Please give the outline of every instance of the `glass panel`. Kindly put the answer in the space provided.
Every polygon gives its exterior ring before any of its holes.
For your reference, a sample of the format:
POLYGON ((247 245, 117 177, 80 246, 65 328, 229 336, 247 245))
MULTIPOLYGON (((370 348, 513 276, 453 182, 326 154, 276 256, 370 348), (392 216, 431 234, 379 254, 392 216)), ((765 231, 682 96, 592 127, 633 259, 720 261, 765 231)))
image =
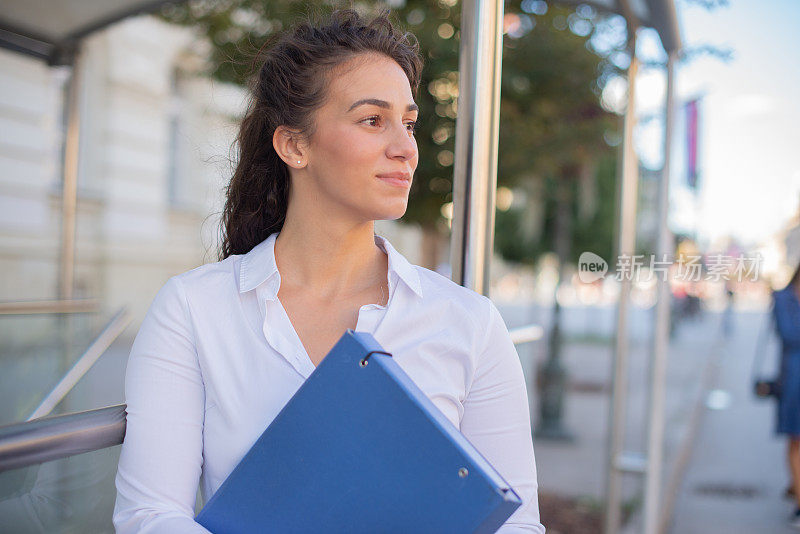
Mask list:
MULTIPOLYGON (((114 483, 121 446, 117 446, 0 474, 0 532, 27 533, 113 533, 112 517, 116 491, 114 483)), ((53 415, 93 409, 124 402, 124 371, 132 339, 121 336, 108 348, 55 409, 53 415)), ((19 394, 33 383, 40 385, 51 379, 45 390, 32 392, 29 402, 38 404, 60 377, 53 362, 57 357, 57 351, 34 350, 30 353, 36 365, 27 365, 29 372, 40 374, 28 380, 24 372, 15 370, 17 378, 25 383, 14 386, 19 394)), ((74 343, 70 352, 70 366, 106 324, 110 315, 100 318, 83 317, 85 323, 79 328, 79 320, 71 323, 73 339, 82 339, 83 346, 74 343)), ((1 373, 2 386, 0 390, 5 395, 14 382, 1 373)), ((29 345, 41 349, 46 346, 44 342, 29 345)), ((9 357, 2 361, 8 365, 9 357)))
POLYGON ((0 473, 0 531, 18 534, 35 533, 113 533, 112 515, 116 494, 114 482, 121 445, 21 469, 0 473))
POLYGON ((127 361, 133 341, 135 330, 130 328, 125 331, 112 343, 63 400, 53 409, 53 414, 58 414, 90 410, 102 407, 124 403, 124 381, 127 361))
MULTIPOLYGON (((15 315, 0 315, 0 425, 23 421, 29 416, 75 363, 103 329, 111 318, 112 313, 92 313, 15 315)), ((92 387, 99 391, 91 393, 98 399, 112 399, 108 404, 122 402, 122 382, 118 375, 119 357, 123 360, 122 367, 127 358, 130 342, 122 340, 114 343, 95 365, 100 371, 90 370, 92 387), (99 380, 97 374, 108 374, 108 380, 99 380), (113 362, 107 361, 111 355, 118 358, 113 362)), ((70 394, 80 408, 67 405, 58 407, 53 413, 100 407, 104 403, 89 403, 90 398, 76 394, 70 394)), ((81 391, 90 391, 84 386, 81 391)))

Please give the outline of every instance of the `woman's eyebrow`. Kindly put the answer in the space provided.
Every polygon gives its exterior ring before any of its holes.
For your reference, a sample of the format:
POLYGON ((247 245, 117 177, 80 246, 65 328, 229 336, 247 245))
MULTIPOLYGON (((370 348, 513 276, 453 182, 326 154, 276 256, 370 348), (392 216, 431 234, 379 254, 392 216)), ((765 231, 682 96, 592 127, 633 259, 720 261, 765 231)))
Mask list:
MULTIPOLYGON (((370 105, 374 105, 386 109, 392 109, 392 105, 386 101, 374 98, 367 98, 359 100, 352 104, 348 110, 349 112, 361 105, 369 104, 370 105)), ((416 104, 409 104, 406 109, 406 111, 414 111, 419 109, 416 104)))

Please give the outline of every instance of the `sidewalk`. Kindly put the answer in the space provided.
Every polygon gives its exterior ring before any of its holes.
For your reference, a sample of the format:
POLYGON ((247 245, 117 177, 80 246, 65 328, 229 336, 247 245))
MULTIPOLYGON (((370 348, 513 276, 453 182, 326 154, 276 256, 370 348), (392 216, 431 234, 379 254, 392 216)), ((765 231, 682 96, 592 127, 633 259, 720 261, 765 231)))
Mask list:
MULTIPOLYGON (((734 334, 722 345, 722 352, 713 369, 712 384, 707 403, 719 409, 706 409, 678 495, 671 530, 671 534, 718 533, 732 534, 743 533, 774 534, 799 532, 786 524, 793 507, 792 502, 781 497, 788 483, 785 456, 785 439, 774 435, 775 412, 774 401, 756 399, 751 391, 751 367, 756 344, 757 330, 762 322, 763 314, 738 314, 736 318, 734 334)), ((774 369, 776 358, 773 346, 765 358, 769 370, 774 369)))
MULTIPOLYGON (((610 341, 570 339, 564 344, 563 361, 568 371, 570 385, 565 400, 564 425, 576 438, 569 443, 534 438, 540 493, 577 498, 599 513, 604 511, 603 501, 606 487, 607 441, 613 347, 610 341)), ((719 315, 707 312, 697 321, 681 323, 671 343, 667 367, 663 485, 668 485, 680 452, 689 445, 691 415, 701 397, 704 371, 709 364, 718 331, 719 315)), ((639 315, 631 320, 634 329, 630 345, 625 450, 644 454, 646 450, 647 395, 649 390, 649 361, 652 351, 649 341, 650 310, 635 310, 631 312, 639 315)), ((538 396, 535 384, 535 366, 547 358, 545 339, 532 345, 519 347, 519 351, 528 384, 534 427, 538 420, 538 396)), ((634 511, 642 502, 643 476, 631 474, 623 478, 623 507, 634 511)), ((508 309, 509 327, 516 325, 513 311, 508 309)), ((578 310, 576 314, 583 316, 586 311, 578 310)), ((638 519, 635 513, 631 523, 636 523, 638 519)))
MULTIPOLYGON (((774 402, 756 399, 751 392, 751 369, 758 333, 764 318, 763 312, 740 312, 735 315, 732 335, 722 337, 720 313, 704 312, 699 319, 681 323, 671 342, 667 367, 664 458, 661 503, 673 503, 667 534, 735 534, 742 533, 777 534, 799 532, 786 525, 793 503, 781 496, 789 480, 785 465, 785 440, 774 435, 774 402), (676 494, 668 495, 671 482, 676 494)), ((607 429, 609 412, 612 345, 597 338, 593 341, 574 339, 564 345, 563 361, 569 373, 570 384, 565 401, 564 425, 576 438, 571 442, 555 442, 534 438, 540 493, 575 498, 602 514, 606 480, 607 429)), ((629 387, 625 450, 645 453, 650 348, 647 332, 642 330, 649 318, 638 316, 635 323, 639 326, 630 347, 629 387)), ((538 397, 535 385, 535 367, 547 357, 545 339, 518 349, 528 384, 534 426, 538 420, 538 397)), ((626 475, 623 484, 623 498, 629 510, 642 504, 643 478, 638 475, 626 475)), ((536 313, 505 309, 504 314, 510 327, 529 321, 545 323, 536 313)), ((767 347, 765 370, 769 375, 777 363, 774 344, 767 347)), ((624 532, 641 532, 641 509, 625 525, 624 532)), ((586 311, 580 310, 575 313, 582 318, 586 311)))
MULTIPOLYGON (((566 443, 535 440, 540 485, 543 490, 571 496, 588 496, 600 500, 605 493, 606 475, 607 435, 611 381, 612 344, 594 344, 574 342, 565 345, 564 362, 569 372, 571 385, 566 400, 565 426, 576 436, 574 442, 566 443)), ((680 445, 686 437, 689 415, 700 392, 702 372, 709 356, 713 340, 707 333, 715 317, 707 317, 697 323, 681 325, 671 345, 667 370, 667 386, 665 423, 666 427, 665 457, 668 470, 680 445)), ((646 445, 647 394, 649 389, 649 362, 651 347, 646 341, 638 341, 630 344, 626 435, 625 451, 644 452, 646 445)), ((632 474, 625 479, 624 494, 628 500, 635 498, 640 489, 640 477, 632 474)), ((535 389, 531 387, 531 406, 535 424, 538 419, 538 399, 535 389)), ((540 346, 536 361, 542 361, 546 357, 545 346, 540 346)))

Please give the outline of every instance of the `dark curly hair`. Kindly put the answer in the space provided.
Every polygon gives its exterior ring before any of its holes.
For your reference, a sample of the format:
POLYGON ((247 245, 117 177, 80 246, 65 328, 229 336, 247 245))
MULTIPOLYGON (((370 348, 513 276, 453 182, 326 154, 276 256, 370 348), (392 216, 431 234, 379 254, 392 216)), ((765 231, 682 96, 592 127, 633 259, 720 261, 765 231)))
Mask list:
POLYGON ((283 125, 307 138, 314 134, 314 112, 324 104, 331 75, 336 67, 362 53, 371 52, 382 54, 394 60, 404 71, 409 81, 413 96, 417 96, 423 62, 419 53, 419 43, 413 34, 399 31, 389 19, 389 9, 385 8, 370 21, 365 20, 353 9, 335 9, 320 21, 314 22, 310 16, 290 30, 277 35, 259 53, 255 61, 262 66, 249 78, 250 100, 236 140, 237 155, 234 173, 226 189, 226 200, 220 223, 221 242, 219 252, 220 261, 231 255, 246 253, 273 233, 281 229, 286 217, 290 179, 288 167, 274 149, 272 139, 277 127, 283 125))

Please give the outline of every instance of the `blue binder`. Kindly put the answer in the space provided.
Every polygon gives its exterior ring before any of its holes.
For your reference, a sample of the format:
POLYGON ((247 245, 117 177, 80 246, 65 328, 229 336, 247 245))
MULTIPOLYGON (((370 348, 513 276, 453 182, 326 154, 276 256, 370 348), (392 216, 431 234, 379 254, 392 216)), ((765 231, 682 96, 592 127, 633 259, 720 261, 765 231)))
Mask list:
POLYGON ((520 498, 489 463, 427 397, 370 334, 348 330, 271 423, 197 516, 196 521, 215 534, 254 533, 396 533, 401 534, 494 533, 521 504, 520 498))

